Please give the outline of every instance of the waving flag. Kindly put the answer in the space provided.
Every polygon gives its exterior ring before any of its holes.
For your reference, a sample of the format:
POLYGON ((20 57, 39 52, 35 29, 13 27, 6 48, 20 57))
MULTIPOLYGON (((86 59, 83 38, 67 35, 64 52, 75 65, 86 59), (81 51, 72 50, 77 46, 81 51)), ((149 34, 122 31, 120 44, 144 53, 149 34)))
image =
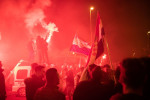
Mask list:
POLYGON ((104 37, 103 39, 105 32, 104 34, 104 29, 102 25, 102 22, 100 18, 99 14, 98 12, 97 17, 96 30, 95 37, 92 47, 90 53, 87 64, 87 66, 93 64, 98 57, 102 54, 103 54, 104 50, 104 44, 103 46, 104 37))
POLYGON ((97 16, 96 31, 94 41, 89 55, 88 58, 87 62, 86 67, 82 73, 79 81, 81 82, 82 81, 88 80, 88 69, 89 65, 93 64, 98 57, 102 55, 104 51, 104 47, 103 43, 104 39, 103 36, 104 38, 104 29, 102 25, 102 20, 101 22, 99 14, 98 12, 97 16))
POLYGON ((78 38, 76 34, 73 41, 73 43, 70 50, 74 52, 81 53, 87 55, 89 55, 91 47, 91 46, 88 45, 88 43, 78 38))

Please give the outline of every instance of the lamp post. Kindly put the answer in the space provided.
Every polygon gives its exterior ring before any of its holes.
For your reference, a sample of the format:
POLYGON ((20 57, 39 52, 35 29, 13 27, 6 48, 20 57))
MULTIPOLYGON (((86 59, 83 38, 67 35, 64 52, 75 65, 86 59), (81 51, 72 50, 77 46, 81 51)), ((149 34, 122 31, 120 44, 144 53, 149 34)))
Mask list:
POLYGON ((149 50, 150 46, 150 31, 148 31, 147 34, 148 38, 147 39, 147 47, 149 50))
POLYGON ((92 5, 90 8, 90 28, 91 40, 91 44, 92 42, 92 26, 91 17, 91 13, 93 9, 94 11, 94 7, 92 5))

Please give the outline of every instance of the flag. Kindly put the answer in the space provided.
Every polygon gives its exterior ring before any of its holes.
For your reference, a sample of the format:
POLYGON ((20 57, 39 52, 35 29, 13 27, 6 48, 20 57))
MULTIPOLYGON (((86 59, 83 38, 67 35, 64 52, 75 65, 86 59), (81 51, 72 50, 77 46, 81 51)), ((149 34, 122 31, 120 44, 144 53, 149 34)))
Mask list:
POLYGON ((76 34, 73 40, 73 43, 70 50, 71 51, 84 54, 87 55, 89 55, 91 47, 91 46, 88 45, 88 43, 78 38, 76 34))
POLYGON ((87 66, 93 64, 98 57, 103 54, 104 50, 104 43, 103 45, 104 37, 103 39, 105 32, 104 34, 104 29, 102 25, 102 22, 100 18, 99 13, 97 13, 97 18, 96 27, 96 31, 94 40, 90 53, 89 58, 88 56, 87 66))
POLYGON ((103 43, 104 39, 103 36, 104 38, 104 29, 102 25, 102 21, 100 19, 99 13, 97 13, 97 16, 96 29, 95 37, 90 51, 90 54, 89 54, 87 62, 86 67, 82 73, 79 81, 81 82, 82 81, 88 80, 88 69, 89 65, 93 64, 98 57, 102 55, 104 51, 104 47, 103 43))

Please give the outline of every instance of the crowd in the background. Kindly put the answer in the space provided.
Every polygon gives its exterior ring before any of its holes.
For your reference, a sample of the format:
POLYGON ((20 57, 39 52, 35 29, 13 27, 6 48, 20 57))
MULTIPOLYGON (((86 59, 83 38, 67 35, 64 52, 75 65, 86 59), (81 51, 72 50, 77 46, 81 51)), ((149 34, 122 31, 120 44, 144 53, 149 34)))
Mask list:
MULTIPOLYGON (((148 57, 144 57, 142 58, 129 58, 122 60, 116 68, 112 70, 112 67, 109 65, 100 66, 95 64, 93 64, 87 67, 81 67, 77 69, 78 68, 72 67, 71 68, 65 67, 61 68, 61 70, 57 68, 57 66, 52 67, 48 67, 35 63, 31 64, 31 70, 32 76, 24 80, 25 85, 26 97, 27 100, 132 100, 150 100, 150 91, 149 93, 150 87, 150 58, 148 57)), ((0 100, 5 100, 6 96, 5 86, 4 81, 4 77, 2 73, 2 65, 0 62, 0 100)))

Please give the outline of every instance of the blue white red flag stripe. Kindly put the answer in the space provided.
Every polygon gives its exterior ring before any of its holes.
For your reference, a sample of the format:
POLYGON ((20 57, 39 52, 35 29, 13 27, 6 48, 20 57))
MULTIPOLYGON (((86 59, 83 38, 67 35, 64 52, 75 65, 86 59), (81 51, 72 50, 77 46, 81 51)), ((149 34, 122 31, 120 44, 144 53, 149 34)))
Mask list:
POLYGON ((71 51, 84 54, 87 55, 89 55, 91 48, 92 47, 88 45, 88 43, 78 38, 77 35, 75 35, 72 46, 71 47, 70 51, 71 51))

